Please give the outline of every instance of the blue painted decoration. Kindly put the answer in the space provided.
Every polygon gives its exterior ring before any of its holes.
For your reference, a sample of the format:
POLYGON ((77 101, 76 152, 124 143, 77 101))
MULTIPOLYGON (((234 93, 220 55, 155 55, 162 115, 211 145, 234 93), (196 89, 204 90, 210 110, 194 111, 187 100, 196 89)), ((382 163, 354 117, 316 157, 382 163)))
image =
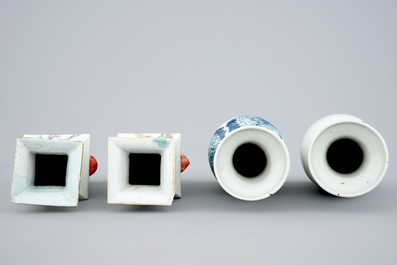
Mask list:
POLYGON ((210 142, 208 153, 208 157, 210 166, 213 173, 215 177, 214 166, 214 159, 216 151, 221 141, 229 134, 233 131, 240 128, 250 126, 256 126, 265 128, 274 133, 282 140, 283 139, 280 133, 276 127, 269 122, 264 119, 254 116, 249 116, 245 115, 243 116, 239 116, 231 119, 226 122, 219 127, 215 132, 210 142))

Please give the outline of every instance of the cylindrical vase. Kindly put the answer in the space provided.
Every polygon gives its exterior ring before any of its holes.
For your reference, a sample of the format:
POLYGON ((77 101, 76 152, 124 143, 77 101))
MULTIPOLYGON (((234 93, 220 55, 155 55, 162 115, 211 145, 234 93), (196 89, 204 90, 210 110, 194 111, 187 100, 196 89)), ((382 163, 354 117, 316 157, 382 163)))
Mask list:
POLYGON ((271 196, 281 188, 285 181, 288 175, 290 164, 289 154, 283 138, 277 128, 267 121, 261 118, 253 116, 241 116, 230 119, 219 127, 214 134, 210 142, 208 156, 211 169, 214 175, 223 189, 231 195, 239 199, 250 201, 260 200, 271 196))
POLYGON ((345 197, 356 197, 367 193, 376 187, 382 180, 387 170, 388 164, 388 152, 386 144, 381 135, 372 127, 359 118, 350 115, 340 114, 336 114, 321 118, 308 129, 303 139, 301 149, 301 158, 302 164, 307 175, 311 181, 327 192, 336 196, 345 197))

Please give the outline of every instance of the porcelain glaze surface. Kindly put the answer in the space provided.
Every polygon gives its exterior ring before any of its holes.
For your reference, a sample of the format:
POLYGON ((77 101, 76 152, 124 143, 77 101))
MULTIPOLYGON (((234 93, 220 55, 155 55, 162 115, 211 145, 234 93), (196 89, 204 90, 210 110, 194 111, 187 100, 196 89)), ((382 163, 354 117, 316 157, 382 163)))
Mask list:
POLYGON ((88 199, 89 193, 89 175, 90 153, 90 134, 64 134, 54 135, 50 134, 48 135, 25 135, 17 139, 14 166, 11 196, 11 201, 15 203, 54 206, 64 206, 69 207, 78 206, 78 199, 88 199), (66 186, 38 186, 34 185, 35 173, 35 154, 46 155, 68 155, 66 175, 66 186))
POLYGON ((177 133, 121 133, 114 137, 110 137, 108 147, 108 204, 115 204, 146 205, 154 205, 171 206, 174 197, 181 198, 181 184, 180 180, 181 168, 181 152, 180 147, 181 139, 181 135, 177 133), (129 173, 129 160, 128 156, 130 153, 147 154, 157 154, 161 155, 160 175, 160 186, 146 185, 132 185, 128 183, 129 173))
POLYGON ((211 139, 208 152, 208 157, 210 166, 213 173, 215 177, 214 166, 214 159, 216 151, 221 141, 228 135, 235 130, 243 127, 252 126, 256 126, 265 128, 274 133, 281 139, 283 139, 282 136, 277 128, 269 122, 262 118, 254 116, 243 115, 245 116, 239 116, 231 119, 226 122, 219 127, 215 132, 211 139))
POLYGON ((245 115, 236 117, 229 120, 222 124, 215 132, 210 142, 208 153, 209 164, 214 175, 223 189, 236 198, 250 201, 263 199, 271 196, 280 189, 287 177, 289 170, 290 163, 288 151, 281 134, 277 128, 265 119, 254 116, 249 116, 245 115), (246 143, 250 143, 255 145, 262 149, 267 159, 267 165, 264 170, 260 174, 253 178, 248 178, 241 175, 237 172, 232 161, 233 155, 237 148, 246 143))
POLYGON ((301 161, 306 174, 312 182, 324 190, 333 195, 341 197, 356 197, 367 193, 374 189, 382 180, 386 173, 388 166, 388 152, 386 144, 383 138, 375 129, 359 118, 350 115, 342 114, 334 114, 322 118, 317 121, 308 129, 303 138, 301 149, 301 161), (362 163, 357 170, 347 174, 338 172, 331 168, 327 160, 327 152, 332 144, 341 139, 347 139, 355 142, 361 148, 363 155, 362 163))

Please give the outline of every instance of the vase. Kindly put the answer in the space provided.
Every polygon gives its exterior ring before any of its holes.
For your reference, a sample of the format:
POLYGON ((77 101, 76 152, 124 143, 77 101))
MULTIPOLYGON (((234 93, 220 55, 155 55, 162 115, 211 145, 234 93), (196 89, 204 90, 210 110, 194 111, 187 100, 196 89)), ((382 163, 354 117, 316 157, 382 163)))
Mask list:
POLYGON ((55 135, 51 134, 47 135, 41 135, 27 135, 17 138, 14 165, 11 193, 11 201, 15 203, 51 206, 72 207, 78 206, 79 199, 82 200, 88 199, 89 195, 89 176, 95 172, 98 164, 95 159, 90 154, 90 134, 63 134, 55 135))
POLYGON ((174 198, 181 198, 181 182, 180 177, 181 173, 189 165, 189 161, 181 151, 181 135, 178 133, 122 133, 114 137, 110 137, 108 143, 108 204, 148 205, 171 206, 174 198))
POLYGON ((307 131, 303 139, 301 149, 301 159, 304 170, 311 181, 330 194, 341 197, 356 197, 367 193, 375 188, 382 180, 386 173, 388 166, 388 152, 386 144, 383 138, 375 129, 359 118, 350 115, 342 114, 336 114, 324 117, 314 123, 307 131))
POLYGON ((238 116, 227 121, 218 128, 212 137, 209 147, 208 156, 210 167, 215 177, 223 189, 228 193, 236 198, 243 200, 252 201, 261 200, 273 195, 281 188, 285 181, 289 172, 290 162, 289 154, 283 138, 277 128, 267 121, 261 118, 254 116, 238 116))

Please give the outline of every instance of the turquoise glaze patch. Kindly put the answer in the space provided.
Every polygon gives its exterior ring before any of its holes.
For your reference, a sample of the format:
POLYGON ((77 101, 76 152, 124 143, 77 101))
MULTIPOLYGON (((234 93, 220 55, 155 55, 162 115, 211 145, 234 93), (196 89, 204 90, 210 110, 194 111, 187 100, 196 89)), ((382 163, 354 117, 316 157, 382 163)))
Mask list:
POLYGON ((163 138, 154 138, 153 141, 155 143, 161 148, 165 148, 168 147, 169 143, 169 141, 163 138))

